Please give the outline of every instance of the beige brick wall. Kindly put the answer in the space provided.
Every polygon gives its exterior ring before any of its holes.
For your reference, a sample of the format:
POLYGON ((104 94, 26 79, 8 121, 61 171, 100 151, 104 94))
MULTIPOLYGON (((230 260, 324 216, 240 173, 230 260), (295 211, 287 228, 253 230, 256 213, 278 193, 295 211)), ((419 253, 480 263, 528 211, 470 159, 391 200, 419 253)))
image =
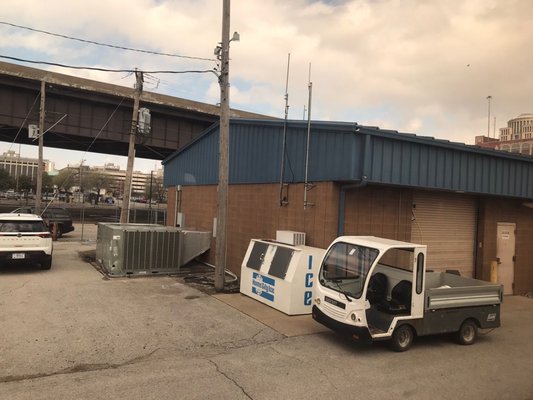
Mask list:
MULTIPOLYGON (((240 267, 251 238, 275 239, 276 230, 292 230, 306 232, 307 244, 316 247, 325 247, 336 237, 337 227, 338 190, 333 183, 319 183, 308 192, 308 202, 315 204, 304 210, 303 203, 303 184, 288 185, 288 206, 279 207, 279 184, 230 185, 229 194, 227 267, 235 273, 240 275, 240 267)), ((207 230, 212 231, 214 218, 217 211, 216 186, 183 186, 182 191, 181 211, 185 214, 185 227, 190 229, 207 230)), ((206 258, 207 262, 214 263, 215 259, 216 240, 212 239, 210 251, 206 258)), ((168 209, 167 225, 171 225, 175 218, 173 210, 168 209)), ((175 188, 169 188, 169 204, 175 200, 175 188)))
MULTIPOLYGON (((288 185, 288 206, 279 207, 279 184, 231 185, 229 189, 228 239, 227 267, 239 276, 241 264, 250 240, 254 238, 274 239, 277 230, 305 231, 308 245, 325 248, 337 235, 340 186, 330 182, 318 184, 308 192, 308 201, 315 205, 303 210, 303 184, 288 185)), ((522 293, 533 289, 533 210, 523 206, 521 201, 496 199, 481 199, 478 221, 478 241, 483 243, 476 256, 476 278, 490 280, 490 262, 496 258, 496 232, 497 222, 515 222, 517 227, 516 242, 515 293, 522 293)), ((352 190, 346 191, 345 235, 372 235, 407 241, 411 239, 411 222, 412 190, 377 186, 369 186, 352 190)), ((217 186, 183 186, 181 197, 181 210, 185 215, 185 228, 212 231, 214 218, 217 212, 217 186)), ((174 188, 169 188, 168 201, 167 224, 172 225, 175 220, 174 207, 176 192, 174 188)), ((214 264, 216 241, 212 239, 210 252, 206 255, 206 261, 214 264)))
POLYGON ((373 186, 369 186, 362 188, 358 188, 347 191, 346 199, 345 224, 344 235, 369 235, 405 241, 410 241, 411 237, 411 212, 413 199, 412 190, 406 189, 393 188, 373 186))

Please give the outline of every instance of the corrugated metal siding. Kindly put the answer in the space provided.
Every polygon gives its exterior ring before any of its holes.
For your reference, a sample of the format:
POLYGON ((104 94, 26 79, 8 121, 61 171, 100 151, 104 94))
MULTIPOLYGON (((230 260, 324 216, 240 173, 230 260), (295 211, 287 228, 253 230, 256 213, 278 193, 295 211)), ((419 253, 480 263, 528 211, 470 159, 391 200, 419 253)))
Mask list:
POLYGON ((231 183, 255 183, 259 182, 270 183, 278 181, 280 176, 281 144, 283 127, 258 126, 251 129, 249 127, 241 125, 232 125, 230 132, 230 151, 229 178, 231 183))
POLYGON ((401 137, 397 140, 372 136, 372 143, 366 155, 371 158, 371 170, 368 177, 369 182, 414 187, 440 189, 461 192, 488 194, 528 198, 533 198, 533 159, 509 159, 498 156, 503 154, 477 154, 463 149, 453 149, 408 142, 402 142, 401 137))
POLYGON ((175 157, 164 166, 164 182, 165 186, 187 185, 194 185, 215 184, 218 180, 218 135, 208 134, 203 136, 180 153, 179 157, 175 157))
MULTIPOLYGON (((490 151, 455 143, 342 123, 327 123, 313 122, 311 126, 311 139, 309 153, 309 178, 310 182, 329 181, 340 181, 345 182, 367 180, 372 183, 419 188, 429 188, 460 192, 485 194, 533 199, 533 159, 502 152, 490 151)), ((230 128, 230 162, 229 181, 235 184, 280 182, 283 128, 283 121, 266 121, 232 120, 230 128)), ((165 161, 165 186, 217 184, 218 179, 218 126, 213 126, 201 138, 165 161)), ((303 182, 304 174, 307 127, 305 121, 290 121, 287 130, 287 153, 285 163, 284 181, 291 183, 303 182)))
MULTIPOLYGON (((245 125, 237 125, 232 127, 230 135, 230 183, 274 183, 279 181, 281 172, 282 143, 283 139, 283 125, 251 128, 245 125)), ((347 169, 346 160, 355 160, 354 153, 361 153, 361 138, 354 135, 352 130, 337 131, 330 129, 311 129, 309 152, 309 176, 312 181, 351 180, 356 179, 360 175, 358 165, 354 172, 354 163, 349 163, 347 169)), ((303 182, 305 175, 305 166, 307 131, 306 126, 294 127, 289 125, 287 132, 286 154, 284 178, 284 182, 303 182)))

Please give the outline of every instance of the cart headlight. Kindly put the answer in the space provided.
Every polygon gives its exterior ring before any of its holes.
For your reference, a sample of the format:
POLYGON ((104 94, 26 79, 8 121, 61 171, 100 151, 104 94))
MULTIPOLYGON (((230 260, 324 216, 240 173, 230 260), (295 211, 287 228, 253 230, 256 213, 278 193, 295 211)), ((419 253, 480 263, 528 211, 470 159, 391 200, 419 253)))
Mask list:
POLYGON ((318 296, 315 300, 315 303, 318 305, 320 305, 321 301, 319 297, 318 296))
POLYGON ((361 322, 361 318, 358 317, 356 313, 352 313, 350 316, 351 320, 354 322, 359 322, 359 323, 361 322))

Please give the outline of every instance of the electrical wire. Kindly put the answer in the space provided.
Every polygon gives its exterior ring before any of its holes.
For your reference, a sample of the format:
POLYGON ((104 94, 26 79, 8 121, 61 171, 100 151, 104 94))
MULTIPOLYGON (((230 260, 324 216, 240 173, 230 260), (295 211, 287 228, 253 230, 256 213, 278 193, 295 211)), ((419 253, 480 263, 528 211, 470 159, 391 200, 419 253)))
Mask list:
POLYGON ((42 61, 31 60, 23 59, 15 57, 0 55, 0 59, 1 58, 22 62, 34 64, 40 64, 65 68, 81 70, 87 70, 107 72, 129 73, 140 72, 151 74, 176 74, 199 73, 212 73, 217 75, 214 70, 186 70, 182 71, 164 70, 144 71, 140 71, 139 69, 115 69, 95 67, 81 66, 76 66, 64 64, 42 61))
POLYGON ((36 103, 36 102, 40 95, 40 91, 35 98, 34 101, 22 123, 17 133, 8 150, 9 152, 16 141, 26 122, 36 103))
POLYGON ((141 145, 151 151, 158 156, 164 158, 166 158, 167 157, 163 154, 157 151, 148 145, 147 145, 143 143, 141 145))
POLYGON ((3 21, 0 21, 0 25, 1 24, 17 28, 45 34, 79 42, 101 46, 105 47, 142 53, 163 56, 205 61, 218 61, 214 59, 182 55, 169 53, 157 52, 148 50, 138 49, 115 45, 108 44, 85 39, 78 38, 46 31, 28 27, 7 22, 3 21))
POLYGON ((120 102, 111 114, 93 140, 89 145, 85 151, 82 156, 82 159, 80 163, 80 167, 83 160, 83 159, 86 154, 90 149, 104 129, 110 121, 111 119, 122 104, 125 99, 123 96, 120 102))
MULTIPOLYGON (((85 157, 87 153, 98 138, 98 137, 102 132, 107 125, 115 114, 116 112, 122 104, 125 99, 123 96, 120 102, 111 114, 98 133, 92 141, 88 146, 85 151, 82 155, 80 163, 80 170, 83 163, 85 157)), ((66 187, 66 185, 74 175, 73 171, 71 169, 70 173, 59 186, 60 187, 66 187)), ((49 203, 46 207, 48 207, 49 203)), ((49 130, 51 129, 50 127, 49 130)))

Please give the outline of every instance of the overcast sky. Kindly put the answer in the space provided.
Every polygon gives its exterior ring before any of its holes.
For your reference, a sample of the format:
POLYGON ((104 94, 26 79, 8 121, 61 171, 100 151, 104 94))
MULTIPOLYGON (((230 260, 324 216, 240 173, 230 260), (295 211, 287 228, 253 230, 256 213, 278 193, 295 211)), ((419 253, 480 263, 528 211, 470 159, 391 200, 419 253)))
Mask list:
MULTIPOLYGON (((471 144, 476 136, 488 132, 488 95, 492 96, 491 105, 490 134, 502 127, 519 114, 533 112, 533 22, 533 1, 529 0, 328 0, 232 0, 231 5, 231 31, 239 31, 240 41, 231 43, 230 57, 231 107, 283 118, 287 57, 291 53, 289 84, 289 119, 302 119, 307 102, 310 64, 313 87, 311 117, 318 120, 347 121, 471 144)), ((214 58, 213 50, 221 39, 222 0, 46 0, 3 0, 1 21, 103 43, 209 59, 214 58)), ((214 68, 215 62, 132 52, 77 42, 0 24, 0 55, 80 66, 153 70, 169 69, 177 71, 214 68)), ((145 90, 215 104, 219 102, 219 87, 215 75, 209 74, 157 75, 146 79, 145 90)), ((25 65, 132 87, 134 78, 123 73, 92 72, 29 64, 25 65)), ((79 163, 82 153, 46 150, 44 156, 62 167, 68 162, 79 163)), ((91 166, 115 161, 125 168, 125 158, 87 154, 83 156, 91 166)), ((154 169, 155 162, 136 159, 135 170, 154 169)), ((23 155, 37 156, 37 148, 23 149, 23 155)), ((0 151, 5 151, 11 145, 0 141, 0 151)))

